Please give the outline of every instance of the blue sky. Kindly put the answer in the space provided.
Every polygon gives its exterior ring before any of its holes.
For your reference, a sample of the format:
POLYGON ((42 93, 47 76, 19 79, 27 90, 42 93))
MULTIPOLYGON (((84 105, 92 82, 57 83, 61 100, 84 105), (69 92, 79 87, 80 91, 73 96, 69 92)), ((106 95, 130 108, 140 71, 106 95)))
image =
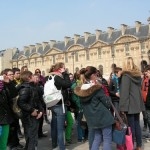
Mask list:
POLYGON ((103 31, 107 31, 107 27, 113 27, 116 29, 120 29, 120 24, 126 24, 129 26, 135 26, 135 21, 139 21, 147 25, 147 18, 150 17, 150 0, 1 0, 0 7, 0 50, 16 47, 22 50, 24 46, 33 45, 37 43, 48 42, 51 40, 63 41, 65 36, 68 36, 73 38, 74 34, 84 35, 84 32, 89 32, 95 34, 95 30, 99 29, 103 31))

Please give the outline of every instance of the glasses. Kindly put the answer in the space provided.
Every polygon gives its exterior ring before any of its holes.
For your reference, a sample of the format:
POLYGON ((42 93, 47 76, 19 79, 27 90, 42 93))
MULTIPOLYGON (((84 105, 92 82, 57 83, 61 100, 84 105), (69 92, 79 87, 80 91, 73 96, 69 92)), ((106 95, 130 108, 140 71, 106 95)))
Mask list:
POLYGON ((15 74, 7 74, 7 76, 13 76, 15 74))

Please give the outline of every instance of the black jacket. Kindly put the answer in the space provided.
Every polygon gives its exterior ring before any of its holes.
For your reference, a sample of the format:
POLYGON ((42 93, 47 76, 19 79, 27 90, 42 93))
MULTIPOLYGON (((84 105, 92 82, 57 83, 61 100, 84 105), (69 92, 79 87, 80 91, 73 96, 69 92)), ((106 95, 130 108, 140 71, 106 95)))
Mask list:
POLYGON ((34 84, 34 83, 25 82, 23 83, 19 86, 17 87, 19 92, 19 95, 18 104, 22 111, 23 115, 22 119, 23 118, 25 118, 31 116, 31 114, 34 110, 35 109, 36 109, 43 112, 43 109, 40 98, 37 88, 34 84))
POLYGON ((4 87, 2 91, 0 93, 0 125, 9 124, 11 124, 13 122, 14 118, 15 117, 12 109, 13 101, 12 99, 17 96, 17 91, 13 84, 11 83, 13 82, 6 83, 5 81, 4 83, 4 87))

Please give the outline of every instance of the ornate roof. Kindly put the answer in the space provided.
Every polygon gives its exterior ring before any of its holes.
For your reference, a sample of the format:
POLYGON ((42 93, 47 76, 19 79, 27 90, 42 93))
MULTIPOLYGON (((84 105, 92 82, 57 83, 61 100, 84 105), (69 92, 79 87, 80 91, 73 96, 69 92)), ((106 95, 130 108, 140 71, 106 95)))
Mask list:
POLYGON ((49 51, 52 49, 56 49, 61 51, 64 52, 68 50, 71 46, 76 45, 80 45, 85 48, 89 48, 95 43, 98 41, 101 41, 107 44, 107 45, 112 44, 114 44, 117 40, 123 36, 130 36, 135 37, 135 38, 140 40, 143 39, 148 38, 150 37, 149 32, 150 34, 150 25, 142 25, 140 22, 136 21, 136 23, 135 27, 129 27, 125 25, 123 26, 125 27, 124 30, 120 29, 121 30, 116 30, 111 27, 109 27, 109 31, 107 33, 106 31, 104 32, 101 31, 99 35, 93 34, 88 33, 87 35, 83 36, 79 36, 79 37, 75 43, 75 38, 70 38, 66 41, 57 41, 52 45, 48 42, 44 42, 46 43, 45 45, 39 44, 41 45, 29 47, 21 51, 20 52, 18 56, 15 53, 12 59, 17 59, 18 57, 19 56, 23 55, 27 58, 31 56, 34 53, 38 53, 42 55, 44 55, 49 51))

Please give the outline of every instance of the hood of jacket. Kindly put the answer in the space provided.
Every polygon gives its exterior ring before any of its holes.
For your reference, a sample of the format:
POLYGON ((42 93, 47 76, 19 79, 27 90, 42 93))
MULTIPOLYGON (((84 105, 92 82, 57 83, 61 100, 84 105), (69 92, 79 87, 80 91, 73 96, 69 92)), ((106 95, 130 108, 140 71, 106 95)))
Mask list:
POLYGON ((128 76, 133 82, 137 84, 141 84, 141 79, 142 81, 141 76, 141 72, 137 70, 132 70, 134 71, 124 71, 123 70, 122 75, 128 76))
POLYGON ((83 84, 82 86, 78 86, 74 89, 74 93, 80 97, 86 98, 84 97, 90 97, 96 92, 102 88, 102 85, 100 84, 90 85, 92 84, 83 84))

